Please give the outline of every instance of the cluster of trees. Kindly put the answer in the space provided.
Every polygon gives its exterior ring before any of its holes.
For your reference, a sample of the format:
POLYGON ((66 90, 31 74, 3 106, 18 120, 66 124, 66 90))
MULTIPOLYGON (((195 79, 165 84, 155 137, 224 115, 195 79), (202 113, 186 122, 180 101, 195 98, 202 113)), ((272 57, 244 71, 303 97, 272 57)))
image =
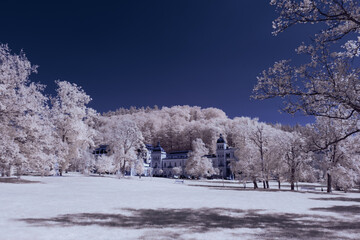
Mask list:
POLYGON ((87 106, 91 99, 78 85, 63 81, 56 81, 56 96, 48 96, 43 93, 46 86, 30 81, 30 75, 37 72, 37 66, 32 65, 23 52, 16 54, 12 53, 7 45, 0 44, 0 172, 1 176, 9 176, 12 172, 19 176, 23 174, 38 174, 45 175, 57 173, 61 176, 63 171, 76 170, 88 173, 95 167, 102 171, 112 166, 113 170, 123 174, 130 164, 134 163, 138 149, 143 146, 143 138, 135 123, 128 121, 102 117, 94 110, 87 106), (96 163, 92 153, 94 147, 102 142, 111 146, 112 156, 96 163))
POLYGON ((111 117, 102 117, 98 116, 98 123, 95 127, 98 133, 97 143, 106 143, 109 148, 109 156, 104 156, 97 162, 97 166, 107 172, 117 172, 119 176, 124 175, 126 171, 136 166, 137 173, 141 175, 143 172, 143 162, 138 163, 142 160, 142 154, 139 153, 146 151, 141 131, 137 127, 136 123, 127 119, 118 119, 111 117), (103 159, 107 159, 107 164, 105 160, 105 166, 103 166, 103 159))
POLYGON ((235 173, 241 172, 242 178, 252 180, 256 189, 257 187, 256 181, 262 180, 264 188, 269 188, 268 179, 277 179, 280 189, 280 182, 285 180, 290 182, 292 191, 297 181, 306 181, 311 182, 327 180, 327 191, 331 192, 332 186, 346 190, 360 183, 360 167, 358 147, 360 143, 358 136, 352 136, 342 141, 331 144, 328 148, 319 150, 319 146, 321 146, 334 141, 339 133, 338 129, 344 126, 342 123, 322 117, 317 117, 316 123, 305 126, 297 126, 293 127, 277 125, 272 126, 252 120, 246 128, 242 130, 242 134, 237 135, 242 139, 236 142, 238 162, 234 162, 231 166, 235 173))
POLYGON ((333 185, 347 189, 358 183, 359 169, 358 153, 355 149, 359 142, 357 134, 344 138, 343 132, 357 130, 357 125, 347 119, 328 118, 320 115, 314 124, 304 127, 299 126, 293 127, 267 124, 245 117, 230 119, 221 109, 183 106, 145 108, 124 110, 106 113, 102 115, 87 106, 91 99, 79 86, 63 81, 57 81, 57 96, 46 96, 43 92, 44 86, 30 81, 29 77, 31 73, 36 72, 36 66, 32 66, 24 54, 12 54, 6 45, 0 45, 0 87, 1 95, 0 116, 1 120, 0 169, 2 175, 9 175, 12 167, 18 175, 34 172, 44 175, 56 170, 61 174, 68 169, 88 173, 95 168, 100 172, 116 172, 121 176, 133 166, 139 174, 143 171, 142 157, 146 151, 145 143, 156 144, 159 140, 166 151, 192 150, 186 168, 187 173, 195 177, 209 176, 217 173, 212 164, 204 155, 216 153, 216 141, 220 132, 225 135, 228 145, 236 148, 237 161, 230 163, 233 173, 242 179, 253 181, 256 188, 258 181, 262 181, 265 188, 269 187, 268 180, 276 178, 280 182, 285 180, 290 181, 293 189, 295 181, 328 179, 330 192, 333 185), (100 144, 108 145, 110 154, 95 161, 91 151, 100 144))
POLYGON ((296 49, 297 53, 308 57, 302 63, 297 65, 292 63, 291 58, 275 62, 273 66, 263 72, 258 78, 258 82, 254 89, 254 99, 265 99, 277 97, 284 99, 285 104, 283 110, 289 113, 295 113, 299 111, 317 118, 312 130, 309 150, 323 153, 327 161, 325 165, 327 172, 328 186, 332 181, 332 176, 337 179, 342 174, 342 178, 352 179, 357 177, 357 156, 360 108, 360 74, 359 60, 360 52, 360 0, 272 0, 271 4, 275 6, 280 16, 273 22, 274 36, 299 24, 317 24, 321 30, 313 36, 311 40, 303 43, 296 49))
POLYGON ((93 144, 92 137, 94 133, 91 129, 91 116, 95 112, 85 106, 90 101, 90 97, 79 87, 74 84, 62 81, 56 81, 57 87, 57 96, 47 96, 43 94, 44 86, 38 83, 30 82, 29 75, 36 72, 37 66, 31 64, 22 51, 19 55, 12 54, 7 45, 0 44, 0 51, 0 166, 1 176, 8 175, 13 167, 18 176, 25 172, 37 171, 43 175, 50 171, 56 163, 61 172, 69 166, 71 159, 78 158, 82 149, 87 148, 93 144))
MULTIPOLYGON (((342 128, 349 128, 347 122, 323 117, 317 117, 316 123, 306 126, 284 126, 280 124, 271 125, 246 117, 237 117, 233 119, 228 118, 224 112, 218 109, 183 106, 173 106, 175 107, 151 108, 136 109, 134 106, 131 111, 118 111, 106 113, 102 118, 117 122, 134 122, 141 133, 144 142, 155 144, 160 140, 162 146, 168 152, 180 150, 192 150, 189 156, 185 170, 187 174, 196 177, 204 177, 216 174, 218 170, 213 168, 211 162, 204 155, 216 153, 216 142, 220 132, 224 135, 228 144, 236 149, 236 156, 238 160, 230 163, 231 169, 235 175, 243 180, 252 180, 256 189, 258 181, 262 181, 264 188, 269 188, 269 179, 277 179, 280 187, 281 181, 289 181, 293 190, 297 181, 315 181, 328 179, 328 191, 331 191, 331 186, 346 189, 353 187, 359 182, 360 164, 356 147, 360 142, 358 136, 354 135, 342 141, 335 141, 341 137, 342 128), (350 174, 342 174, 347 170, 350 174)), ((177 168, 173 170, 174 174, 179 174, 182 170, 177 168)))
POLYGON ((207 177, 218 174, 218 169, 214 169, 213 165, 212 160, 206 157, 209 151, 205 146, 204 142, 199 138, 192 142, 192 149, 193 149, 189 154, 185 170, 188 175, 199 178, 200 177, 207 177))
POLYGON ((201 138, 211 153, 214 153, 216 147, 214 143, 217 139, 219 133, 224 132, 227 124, 228 118, 222 110, 214 108, 207 108, 203 109, 199 107, 182 106, 164 107, 160 109, 155 106, 154 108, 146 108, 136 109, 135 107, 129 108, 133 111, 117 111, 104 114, 103 118, 106 118, 116 122, 127 121, 135 122, 141 132, 145 143, 156 145, 159 141, 162 147, 167 151, 188 150, 192 150, 192 141, 201 138))

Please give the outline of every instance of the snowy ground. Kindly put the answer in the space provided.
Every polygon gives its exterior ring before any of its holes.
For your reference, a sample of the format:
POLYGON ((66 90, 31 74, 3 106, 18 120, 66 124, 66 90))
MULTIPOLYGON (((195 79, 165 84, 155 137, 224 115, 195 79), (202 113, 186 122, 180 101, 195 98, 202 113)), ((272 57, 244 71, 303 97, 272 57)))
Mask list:
POLYGON ((26 177, 22 179, 37 182, 8 183, 0 182, 0 239, 30 239, 154 239, 360 239, 360 193, 341 193, 327 194, 320 191, 313 192, 265 191, 261 190, 257 191, 241 189, 242 185, 229 182, 225 183, 213 181, 209 182, 185 180, 185 184, 177 183, 173 179, 143 178, 119 179, 108 177, 84 177, 80 175, 69 175, 62 177, 26 177))

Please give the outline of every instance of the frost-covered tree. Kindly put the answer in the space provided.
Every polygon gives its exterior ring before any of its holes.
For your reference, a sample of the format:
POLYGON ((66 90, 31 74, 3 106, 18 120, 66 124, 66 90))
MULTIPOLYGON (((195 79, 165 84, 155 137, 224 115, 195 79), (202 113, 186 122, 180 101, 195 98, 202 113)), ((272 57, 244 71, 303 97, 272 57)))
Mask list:
POLYGON ((106 119, 105 118, 105 123, 102 128, 103 139, 104 143, 108 144, 111 152, 110 154, 113 156, 114 164, 118 174, 120 177, 120 172, 123 176, 126 170, 128 170, 133 166, 138 157, 137 155, 137 151, 143 143, 143 138, 141 133, 137 126, 133 121, 129 120, 120 120, 116 117, 111 117, 106 119))
POLYGON ((54 132, 54 127, 49 116, 48 109, 44 109, 43 114, 36 116, 32 116, 33 120, 29 120, 22 123, 28 123, 28 127, 26 135, 26 138, 22 139, 20 146, 20 150, 25 153, 23 154, 28 160, 27 168, 31 171, 39 172, 42 176, 50 174, 51 170, 53 170, 56 162, 56 158, 55 154, 57 146, 56 136, 54 132))
POLYGON ((328 192, 332 192, 332 187, 338 190, 342 190, 346 191, 351 188, 355 187, 359 182, 360 170, 360 156, 358 151, 359 145, 359 140, 358 136, 352 136, 344 140, 336 143, 329 146, 327 150, 323 151, 323 157, 321 158, 327 178, 328 187, 327 185, 328 192))
POLYGON ((352 188, 353 188, 359 184, 360 178, 360 167, 359 160, 360 160, 358 156, 354 157, 356 158, 346 158, 343 160, 341 166, 340 164, 333 168, 332 175, 333 173, 333 187, 334 185, 337 190, 344 190, 345 192, 352 188))
POLYGON ((247 118, 236 118, 226 127, 227 135, 227 140, 233 144, 236 148, 235 155, 238 161, 234 161, 230 162, 230 169, 234 174, 238 173, 243 181, 245 186, 247 180, 251 180, 254 185, 254 189, 258 189, 257 180, 260 175, 261 169, 259 169, 261 165, 257 156, 258 151, 254 147, 253 142, 249 139, 250 130, 254 120, 247 118))
POLYGON ((19 147, 12 136, 7 135, 3 134, 1 138, 0 151, 0 167, 1 175, 2 177, 6 176, 10 176, 11 170, 11 164, 12 166, 14 160, 18 158, 22 159, 23 157, 20 153, 19 147))
POLYGON ((269 187, 268 180, 268 172, 267 165, 266 161, 267 161, 266 155, 268 151, 268 147, 269 143, 270 140, 268 136, 269 136, 265 129, 266 125, 257 123, 256 124, 251 130, 249 138, 253 143, 258 153, 259 162, 260 166, 261 173, 260 175, 262 182, 263 180, 263 185, 264 189, 269 187))
POLYGON ((325 172, 327 181, 327 192, 332 192, 332 186, 334 185, 332 181, 333 178, 342 179, 342 176, 334 176, 334 174, 345 172, 347 167, 350 174, 355 169, 357 169, 357 164, 352 160, 358 159, 358 154, 351 149, 357 148, 357 136, 353 136, 339 141, 337 140, 343 137, 341 133, 346 129, 353 129, 357 127, 354 122, 338 119, 331 119, 323 117, 317 117, 315 124, 307 127, 307 131, 309 148, 315 151, 319 149, 317 156, 318 156, 317 161, 320 166, 325 172), (350 122, 352 126, 348 126, 350 122), (341 171, 337 170, 341 169, 341 171))
POLYGON ((291 190, 295 190, 295 183, 299 180, 299 176, 302 168, 304 164, 308 164, 312 160, 311 153, 308 153, 305 149, 306 143, 304 137, 302 137, 300 133, 296 132, 292 132, 287 134, 286 141, 287 144, 283 146, 285 149, 285 160, 284 162, 286 167, 287 173, 287 179, 290 183, 291 187, 291 190))
POLYGON ((71 162, 79 158, 84 149, 88 149, 95 144, 93 141, 95 133, 94 129, 89 125, 88 121, 92 114, 96 113, 91 109, 86 106, 90 101, 92 99, 84 92, 82 88, 74 84, 64 81, 55 81, 58 86, 57 91, 57 96, 52 99, 52 117, 55 127, 58 141, 57 146, 57 151, 56 151, 58 163, 60 166, 60 174, 70 166, 71 162))
POLYGON ((234 172, 241 172, 241 176, 246 184, 246 180, 249 180, 253 182, 254 189, 257 189, 258 187, 257 181, 261 174, 261 165, 258 156, 257 152, 254 150, 250 143, 250 140, 244 138, 244 142, 238 147, 237 148, 235 152, 236 158, 237 156, 238 161, 232 163, 232 167, 234 172))
POLYGON ((143 173, 144 174, 145 167, 144 166, 144 162, 142 158, 137 158, 136 162, 135 163, 135 171, 136 173, 139 177, 140 179, 143 173))
POLYGON ((271 166, 271 173, 276 179, 278 183, 278 189, 281 189, 281 182, 286 179, 287 167, 286 169, 285 158, 286 149, 284 146, 288 145, 287 140, 287 138, 283 136, 287 133, 278 130, 278 134, 276 139, 273 139, 274 143, 270 146, 268 155, 269 163, 268 165, 271 166))
POLYGON ((31 82, 29 77, 31 73, 36 73, 36 66, 32 65, 23 52, 18 55, 12 54, 7 45, 0 44, 0 146, 0 162, 2 174, 9 175, 12 165, 16 168, 17 175, 20 176, 24 170, 31 171, 40 171, 42 175, 52 167, 53 139, 52 130, 52 126, 48 118, 48 112, 47 99, 42 92, 44 88, 43 85, 31 82))
POLYGON ((192 152, 189 153, 189 157, 186 163, 186 165, 185 170, 188 175, 195 177, 199 177, 210 176, 216 174, 215 170, 213 167, 212 161, 204 155, 208 154, 208 150, 205 146, 204 142, 200 139, 195 139, 192 144, 192 152))
POLYGON ((84 148, 86 149, 82 149, 80 153, 80 155, 75 161, 77 171, 78 170, 83 174, 88 175, 95 170, 95 161, 96 163, 95 157, 91 150, 84 148))
MULTIPOLYGON (((308 61, 298 66, 293 65, 289 59, 276 62, 269 70, 263 72, 258 78, 258 82, 254 89, 255 99, 264 99, 278 97, 284 98, 286 103, 284 110, 290 113, 301 111, 308 115, 322 116, 350 121, 359 121, 360 108, 359 79, 360 75, 359 60, 360 6, 360 2, 356 0, 302 0, 298 1, 292 0, 272 0, 271 4, 277 7, 279 16, 273 23, 274 33, 275 35, 297 24, 317 24, 322 30, 315 35, 312 42, 300 45, 296 52, 309 56, 308 61)), ((360 131, 358 127, 355 129, 347 129, 342 133, 342 138, 336 140, 339 141, 355 133, 360 131)))
POLYGON ((226 128, 233 143, 236 148, 235 155, 238 160, 231 162, 230 167, 233 173, 241 173, 241 178, 244 180, 251 180, 254 184, 254 188, 258 188, 257 181, 262 179, 264 188, 268 188, 269 186, 268 182, 271 176, 276 176, 280 181, 279 177, 283 177, 282 168, 284 164, 281 160, 283 155, 282 150, 284 149, 283 145, 278 143, 283 139, 284 132, 278 127, 274 127, 264 123, 259 122, 258 119, 252 119, 245 117, 233 119, 227 126, 226 128))
POLYGON ((179 176, 182 175, 183 171, 182 167, 176 167, 172 168, 172 174, 175 175, 179 176))
POLYGON ((159 141, 162 142, 162 147, 167 151, 174 151, 178 150, 191 149, 192 141, 197 138, 201 138, 211 153, 215 153, 215 146, 213 144, 217 137, 219 132, 225 132, 224 128, 229 120, 224 112, 219 109, 211 108, 203 109, 199 107, 181 106, 173 106, 172 108, 164 107, 160 109, 155 109, 149 110, 143 109, 131 110, 121 109, 117 111, 104 114, 105 119, 111 116, 119 119, 130 119, 134 121, 142 133, 145 142, 149 144, 155 144, 159 141))
MULTIPOLYGON (((270 4, 276 6, 279 17, 273 21, 274 36, 297 24, 321 24, 322 29, 319 33, 315 35, 315 42, 319 43, 323 42, 336 43, 341 39, 348 35, 355 37, 357 36, 352 33, 360 34, 360 19, 360 5, 358 0, 279 0, 271 0, 270 4)), ((353 53, 350 55, 358 55, 359 45, 359 39, 357 38, 354 40, 350 39, 345 41, 344 47, 348 54, 353 53)))
POLYGON ((106 173, 110 173, 114 172, 114 168, 115 169, 113 156, 101 155, 102 156, 98 156, 97 161, 96 159, 95 166, 96 170, 99 175, 106 173))
POLYGON ((260 177, 263 182, 263 188, 269 188, 269 179, 274 170, 277 166, 277 154, 282 146, 279 146, 278 142, 282 137, 281 131, 271 126, 264 123, 259 122, 255 119, 248 123, 248 135, 247 139, 253 144, 247 146, 252 148, 256 152, 252 154, 256 158, 258 158, 257 163, 258 161, 260 172, 260 177))

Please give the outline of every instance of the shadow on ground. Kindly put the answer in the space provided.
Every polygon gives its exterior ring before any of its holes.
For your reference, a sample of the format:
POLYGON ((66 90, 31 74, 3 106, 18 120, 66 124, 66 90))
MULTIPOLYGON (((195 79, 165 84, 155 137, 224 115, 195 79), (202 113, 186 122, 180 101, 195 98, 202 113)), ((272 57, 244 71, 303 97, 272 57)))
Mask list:
MULTIPOLYGON (((289 192, 305 194, 307 193, 323 195, 328 195, 330 194, 323 191, 315 190, 298 190, 294 191, 290 190, 290 187, 286 189, 286 188, 279 189, 277 188, 273 188, 265 189, 261 187, 257 188, 259 189, 254 189, 251 187, 244 188, 244 187, 240 185, 236 186, 218 186, 214 185, 196 184, 188 184, 188 186, 196 187, 200 187, 207 188, 215 190, 227 190, 242 191, 246 191, 255 192, 253 191, 262 192, 289 192)), ((333 195, 337 195, 337 193, 330 193, 333 195)))
MULTIPOLYGON (((352 205, 348 206, 334 206, 327 208, 311 208, 311 210, 316 211, 322 211, 338 213, 345 215, 349 215, 358 216, 360 213, 360 206, 358 205, 352 205)), ((360 223, 359 224, 360 226, 360 223)))
MULTIPOLYGON (((105 227, 118 228, 140 229, 144 228, 155 229, 167 228, 180 229, 187 229, 186 233, 205 233, 211 231, 220 231, 223 229, 242 229, 242 228, 258 230, 264 230, 264 234, 256 236, 262 239, 272 239, 276 238, 287 239, 304 239, 308 238, 315 239, 332 239, 338 237, 338 232, 347 233, 355 233, 360 231, 360 224, 356 221, 333 218, 316 215, 294 214, 271 214, 263 212, 260 210, 240 210, 221 208, 204 208, 200 209, 120 209, 121 213, 108 214, 100 213, 84 213, 60 215, 52 218, 28 218, 19 220, 33 225, 40 226, 89 226, 93 225, 105 227)), ((340 239, 347 239, 343 237, 340 239)))
POLYGON ((42 183, 39 181, 32 181, 19 178, 8 177, 4 178, 0 177, 0 183, 12 183, 16 184, 31 183, 42 183))
POLYGON ((337 201, 352 202, 359 202, 360 204, 360 198, 356 198, 340 197, 335 197, 333 198, 310 198, 313 200, 329 201, 337 201))

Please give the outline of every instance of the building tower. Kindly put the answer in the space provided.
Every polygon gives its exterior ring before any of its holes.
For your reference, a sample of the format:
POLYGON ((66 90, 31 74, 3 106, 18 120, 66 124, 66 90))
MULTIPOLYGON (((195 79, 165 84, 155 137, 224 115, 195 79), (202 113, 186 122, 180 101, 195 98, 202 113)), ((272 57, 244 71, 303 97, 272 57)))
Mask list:
POLYGON ((220 136, 218 140, 217 141, 217 151, 220 150, 225 150, 226 148, 226 143, 221 133, 220 136))
POLYGON ((218 166, 220 172, 219 174, 224 177, 226 177, 226 156, 225 151, 227 147, 226 143, 222 135, 221 133, 218 140, 217 140, 216 146, 217 145, 216 153, 218 166))
POLYGON ((157 146, 152 149, 151 158, 151 166, 153 169, 153 174, 156 175, 162 175, 163 159, 166 158, 166 153, 162 147, 160 146, 160 142, 158 142, 157 146))

